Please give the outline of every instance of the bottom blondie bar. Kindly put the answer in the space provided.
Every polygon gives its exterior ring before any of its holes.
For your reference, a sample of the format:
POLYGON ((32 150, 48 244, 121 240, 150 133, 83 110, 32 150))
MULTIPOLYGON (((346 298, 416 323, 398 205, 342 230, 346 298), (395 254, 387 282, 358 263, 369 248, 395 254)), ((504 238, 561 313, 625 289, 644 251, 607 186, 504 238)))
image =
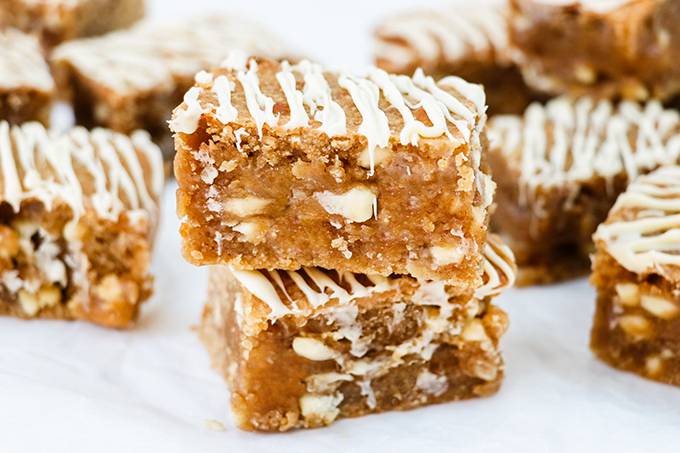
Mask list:
POLYGON ((296 271, 241 271, 223 267, 211 267, 208 302, 205 308, 200 334, 211 355, 214 367, 224 374, 232 391, 232 409, 237 425, 246 430, 279 431, 328 425, 339 417, 353 417, 390 410, 401 410, 436 403, 491 395, 499 389, 503 375, 503 364, 497 343, 507 327, 507 315, 489 301, 514 281, 514 260, 509 249, 494 239, 486 248, 485 283, 474 295, 457 294, 442 282, 418 283, 414 278, 397 276, 388 278, 307 268, 296 271))
POLYGON ((680 241, 680 167, 663 167, 652 174, 638 178, 618 200, 606 223, 599 227, 595 237, 597 247, 591 280, 598 292, 597 305, 590 346, 598 357, 612 366, 655 380, 680 386, 680 256, 678 252, 680 241))

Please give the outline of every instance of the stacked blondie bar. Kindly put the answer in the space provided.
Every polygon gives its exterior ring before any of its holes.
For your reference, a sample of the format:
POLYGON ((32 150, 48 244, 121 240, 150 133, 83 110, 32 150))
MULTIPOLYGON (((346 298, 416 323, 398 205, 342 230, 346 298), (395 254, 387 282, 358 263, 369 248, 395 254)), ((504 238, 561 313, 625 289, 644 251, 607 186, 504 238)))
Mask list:
POLYGON ((504 372, 497 344, 507 325, 506 315, 490 301, 514 280, 514 262, 510 250, 486 232, 495 186, 486 172, 485 99, 482 88, 452 76, 437 82, 418 70, 413 77, 392 75, 375 67, 362 76, 328 71, 308 60, 293 64, 233 53, 221 68, 199 73, 170 122, 176 145, 175 175, 178 182, 177 204, 186 259, 197 265, 213 265, 201 334, 217 368, 224 374, 232 390, 232 410, 240 428, 272 431, 328 425, 334 419, 492 394, 498 389, 504 372))

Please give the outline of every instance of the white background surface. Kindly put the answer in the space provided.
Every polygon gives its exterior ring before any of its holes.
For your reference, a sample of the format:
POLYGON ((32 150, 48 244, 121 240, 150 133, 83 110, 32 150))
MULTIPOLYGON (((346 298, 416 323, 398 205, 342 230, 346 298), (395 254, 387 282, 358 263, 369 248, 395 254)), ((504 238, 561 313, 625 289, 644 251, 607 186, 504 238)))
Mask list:
MULTIPOLYGON (((168 187, 164 201, 164 217, 154 264, 158 293, 144 309, 140 324, 131 332, 110 331, 79 323, 34 322, 0 319, 0 453, 87 452, 310 452, 381 451, 452 452, 680 452, 680 390, 613 371, 592 359, 587 344, 595 294, 585 280, 548 288, 511 291, 498 300, 511 316, 511 328, 504 341, 508 376, 500 394, 488 399, 440 405, 404 413, 391 413, 338 422, 328 429, 269 435, 240 432, 232 425, 228 411, 228 394, 220 377, 210 369, 207 356, 191 328, 198 321, 205 290, 205 270, 191 267, 181 259, 174 209, 174 187, 168 187), (208 420, 222 421, 227 429, 220 433, 205 427, 208 420)), ((370 25, 388 11, 426 2, 415 0, 276 1, 252 0, 227 2, 263 19, 302 51, 334 65, 360 65, 370 60, 370 25)), ((158 19, 219 7, 226 2, 202 0, 182 1, 156 0, 151 13, 158 19)))

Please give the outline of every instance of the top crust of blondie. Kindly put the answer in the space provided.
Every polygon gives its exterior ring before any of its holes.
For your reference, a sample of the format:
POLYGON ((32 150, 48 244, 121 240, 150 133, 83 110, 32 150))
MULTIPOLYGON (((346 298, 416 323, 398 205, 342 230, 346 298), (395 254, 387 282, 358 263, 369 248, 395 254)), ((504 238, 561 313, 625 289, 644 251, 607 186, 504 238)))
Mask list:
POLYGON ((409 73, 420 67, 429 73, 435 73, 443 66, 455 66, 468 61, 491 62, 510 66, 507 30, 507 9, 504 2, 450 6, 445 8, 420 10, 400 14, 389 18, 379 26, 376 32, 375 54, 378 65, 391 72, 409 73))
POLYGON ((587 97, 574 101, 565 98, 557 98, 546 105, 534 104, 529 107, 523 116, 496 116, 490 121, 488 131, 492 150, 503 155, 507 163, 519 176, 519 184, 524 193, 521 198, 526 200, 540 188, 571 186, 577 188, 579 184, 598 178, 611 179, 618 175, 626 175, 630 181, 640 174, 662 165, 676 163, 680 157, 680 115, 677 111, 666 109, 658 102, 652 101, 643 106, 632 102, 624 102, 615 107, 610 101, 596 101, 587 97))
POLYGON ((680 166, 668 166, 636 179, 618 199, 606 222, 599 227, 594 237, 595 241, 624 268, 640 275, 659 274, 674 284, 680 282, 680 256, 677 251, 680 240, 680 166))
POLYGON ((217 65, 234 49, 243 49, 258 55, 265 55, 278 58, 283 56, 284 50, 281 39, 273 35, 259 24, 241 18, 228 16, 211 16, 207 17, 195 17, 176 23, 154 23, 144 22, 130 29, 108 34, 101 37, 82 39, 65 43, 55 48, 51 61, 57 64, 72 66, 84 77, 112 91, 118 96, 128 95, 175 86, 177 79, 190 78, 201 69, 217 65))
POLYGON ((40 45, 36 38, 12 29, 0 32, 0 90, 5 91, 20 89, 26 89, 39 91, 51 95, 54 90, 54 83, 47 64, 44 59, 40 45))
POLYGON ((477 148, 475 158, 477 169, 481 160, 480 134, 485 121, 485 95, 482 87, 469 83, 458 77, 448 77, 437 83, 418 69, 413 77, 392 75, 373 67, 365 77, 344 73, 325 72, 319 65, 305 61, 292 65, 285 61, 280 63, 267 59, 249 59, 239 53, 232 53, 221 69, 199 73, 196 77, 197 84, 186 93, 183 104, 174 111, 170 127, 173 132, 183 134, 195 134, 202 116, 209 116, 225 125, 229 124, 256 130, 261 138, 265 127, 277 134, 286 135, 300 129, 333 137, 362 136, 367 142, 367 151, 372 175, 375 164, 376 151, 397 142, 403 145, 457 148, 466 145, 477 148))
POLYGON ((40 123, 27 123, 21 126, 10 126, 5 122, 0 122, 0 202, 9 204, 18 213, 23 202, 38 200, 49 210, 60 203, 69 207, 75 221, 86 212, 93 211, 99 218, 116 221, 121 214, 134 212, 147 218, 153 230, 158 221, 158 202, 163 186, 164 170, 160 150, 152 143, 148 134, 139 130, 130 137, 102 129, 90 131, 77 127, 64 134, 48 131, 40 123))

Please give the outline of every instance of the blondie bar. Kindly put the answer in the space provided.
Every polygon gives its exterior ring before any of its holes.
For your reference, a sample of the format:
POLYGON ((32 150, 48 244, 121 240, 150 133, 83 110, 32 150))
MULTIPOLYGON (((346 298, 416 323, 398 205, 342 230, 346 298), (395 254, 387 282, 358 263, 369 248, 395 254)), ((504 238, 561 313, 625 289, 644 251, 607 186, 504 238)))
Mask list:
POLYGON ((376 64, 389 72, 411 74, 419 67, 438 78, 450 75, 457 75, 469 81, 484 85, 491 114, 504 113, 521 113, 537 95, 525 85, 520 72, 511 59, 511 53, 508 43, 507 18, 508 8, 504 1, 452 5, 435 9, 423 9, 405 12, 387 19, 376 29, 375 56, 376 64))
POLYGON ((516 59, 529 85, 536 89, 553 94, 590 95, 631 99, 640 101, 652 98, 665 100, 680 92, 680 25, 680 3, 675 0, 617 0, 607 1, 545 0, 511 0, 510 40, 516 51, 516 59))
POLYGON ((193 76, 202 69, 219 65, 233 48, 240 48, 253 53, 279 57, 283 50, 281 41, 257 24, 237 17, 213 16, 189 18, 179 23, 143 23, 129 30, 114 33, 101 37, 74 41, 57 47, 53 53, 52 60, 58 85, 73 101, 77 123, 88 126, 102 126, 124 133, 139 129, 150 131, 155 141, 172 157, 172 140, 167 128, 170 113, 181 101, 183 95, 193 83, 193 76))
POLYGON ((497 210, 492 221, 494 228, 501 232, 516 255, 520 284, 545 283, 583 274, 589 270, 589 254, 592 250, 592 233, 605 218, 616 198, 633 178, 668 163, 676 163, 680 157, 680 115, 675 111, 665 109, 655 100, 643 106, 630 102, 614 105, 607 101, 595 101, 589 98, 573 101, 560 97, 545 105, 535 104, 529 107, 524 116, 497 116, 488 123, 491 146, 490 159, 495 179, 498 184, 497 210))
POLYGON ((637 179, 618 200, 605 224, 599 227, 595 236, 597 251, 594 258, 592 282, 597 288, 597 305, 590 347, 598 357, 614 367, 633 372, 651 379, 680 386, 680 256, 678 252, 680 241, 680 167, 669 166, 637 179))
POLYGON ((144 16, 144 0, 0 0, 0 27, 11 26, 38 35, 45 46, 50 49, 62 42, 82 37, 98 35, 130 26, 144 16))
POLYGON ((475 294, 461 294, 441 282, 420 283, 411 277, 367 275, 308 268, 292 271, 241 271, 218 265, 211 268, 208 300, 199 332, 216 369, 225 375, 232 392, 232 412, 238 427, 248 430, 276 431, 325 426, 340 417, 351 417, 391 410, 403 410, 436 403, 491 395, 499 389, 503 375, 503 364, 498 343, 507 326, 507 314, 490 303, 492 298, 514 282, 514 264, 510 250, 492 236, 485 249, 484 284, 475 294))
POLYGON ((230 264, 238 268, 296 270, 304 266, 368 274, 408 274, 417 278, 445 279, 466 289, 478 287, 488 214, 495 186, 483 170, 484 93, 481 87, 452 76, 436 82, 418 70, 414 77, 394 76, 373 67, 366 77, 323 71, 320 66, 304 60, 297 65, 233 55, 228 67, 198 74, 196 85, 186 94, 184 103, 174 111, 171 127, 176 134, 175 174, 178 181, 178 213, 182 220, 185 257, 194 264, 230 264))
POLYGON ((163 170, 160 152, 145 132, 138 132, 129 137, 101 129, 90 132, 82 128, 76 128, 62 135, 48 131, 37 122, 12 127, 6 122, 0 122, 0 314, 28 318, 79 319, 110 327, 127 327, 135 320, 140 305, 152 292, 149 264, 152 242, 158 219, 158 201, 163 185, 163 170))
POLYGON ((11 29, 0 32, 0 120, 5 120, 15 124, 33 120, 48 124, 50 113, 55 88, 53 80, 39 44, 35 38, 15 30, 11 29))

